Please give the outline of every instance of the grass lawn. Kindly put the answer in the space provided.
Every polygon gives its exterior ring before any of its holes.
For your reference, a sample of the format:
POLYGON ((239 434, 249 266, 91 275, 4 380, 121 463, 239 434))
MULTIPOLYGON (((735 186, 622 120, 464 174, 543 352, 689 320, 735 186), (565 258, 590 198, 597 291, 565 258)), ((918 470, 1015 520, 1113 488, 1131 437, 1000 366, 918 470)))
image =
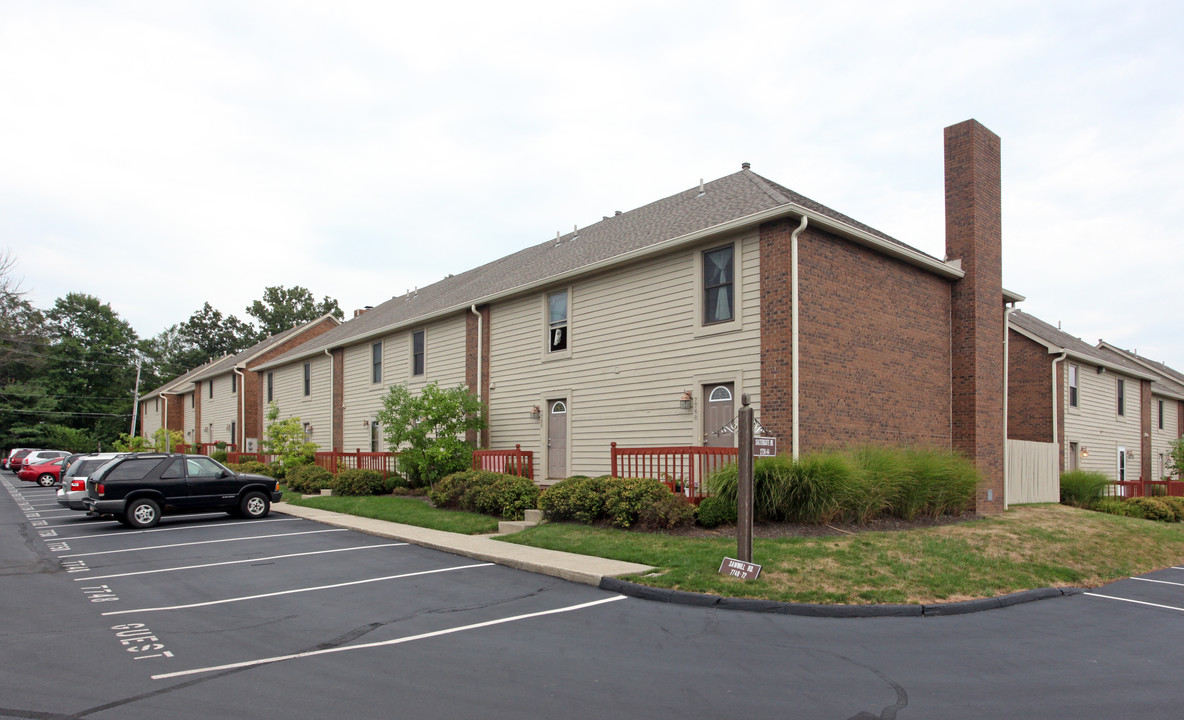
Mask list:
POLYGON ((497 532, 498 520, 490 516, 462 511, 437 509, 420 499, 390 495, 354 497, 346 496, 329 496, 304 498, 298 493, 285 492, 283 499, 285 503, 416 526, 468 535, 497 532))
POLYGON ((721 595, 798 602, 853 604, 951 602, 1049 586, 1095 587, 1117 579, 1184 562, 1184 525, 1126 518, 1057 505, 1016 506, 1004 514, 958 524, 916 530, 807 538, 754 539, 754 561, 764 567, 758 581, 741 581, 717 574, 723 556, 736 556, 736 537, 694 538, 606 529, 564 523, 546 524, 502 539, 508 542, 636 562, 658 567, 656 574, 625 578, 645 585, 721 595))

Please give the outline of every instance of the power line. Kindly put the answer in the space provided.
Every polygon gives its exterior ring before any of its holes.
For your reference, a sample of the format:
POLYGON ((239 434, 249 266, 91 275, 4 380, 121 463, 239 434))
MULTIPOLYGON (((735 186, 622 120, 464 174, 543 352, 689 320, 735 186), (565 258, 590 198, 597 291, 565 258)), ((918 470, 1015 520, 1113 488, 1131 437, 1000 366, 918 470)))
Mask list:
POLYGON ((112 397, 108 396, 67 395, 51 394, 24 394, 0 389, 0 397, 9 397, 25 399, 57 398, 80 399, 107 400, 126 400, 130 398, 134 398, 134 395, 112 397))
POLYGON ((0 411, 29 414, 38 415, 60 415, 76 417, 110 417, 127 418, 131 416, 131 413, 125 413, 121 414, 115 413, 100 413, 78 412, 52 411, 29 410, 13 408, 8 408, 0 407, 0 411))
MULTIPOLYGON (((130 368, 134 366, 134 360, 129 360, 123 364, 108 363, 99 361, 89 360, 79 358, 72 361, 93 365, 99 365, 111 367, 130 368)), ((61 359, 54 356, 41 353, 37 353, 21 350, 14 348, 7 348, 5 352, 20 354, 54 360, 61 359)))

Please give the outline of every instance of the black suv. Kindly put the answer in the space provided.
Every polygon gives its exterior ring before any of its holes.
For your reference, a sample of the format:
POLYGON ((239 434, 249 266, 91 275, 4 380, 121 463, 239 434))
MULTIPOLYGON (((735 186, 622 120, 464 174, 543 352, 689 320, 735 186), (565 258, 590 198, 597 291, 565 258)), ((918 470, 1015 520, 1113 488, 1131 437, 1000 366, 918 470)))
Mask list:
POLYGON ((209 457, 200 455, 154 453, 132 453, 113 459, 93 473, 86 481, 86 496, 83 501, 90 515, 110 514, 124 524, 138 528, 147 528, 157 525, 163 512, 176 513, 224 510, 232 515, 254 519, 266 517, 272 503, 281 499, 277 480, 265 476, 235 473, 209 457))

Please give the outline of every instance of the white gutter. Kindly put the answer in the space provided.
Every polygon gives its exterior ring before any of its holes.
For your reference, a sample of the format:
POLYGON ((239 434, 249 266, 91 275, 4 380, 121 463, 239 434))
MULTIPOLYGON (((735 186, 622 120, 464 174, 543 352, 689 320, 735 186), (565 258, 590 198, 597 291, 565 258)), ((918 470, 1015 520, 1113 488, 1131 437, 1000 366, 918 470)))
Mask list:
POLYGON ((333 445, 334 431, 334 417, 335 413, 334 396, 334 359, 330 349, 327 348, 322 351, 330 358, 330 371, 329 375, 330 385, 329 395, 330 401, 330 409, 329 422, 330 431, 329 435, 330 449, 334 450, 338 449, 333 445))
MULTIPOLYGON (((1059 444, 1059 437, 1057 417, 1058 406, 1057 393, 1058 387, 1057 366, 1061 362, 1069 355, 1069 350, 1064 350, 1061 355, 1053 360, 1052 365, 1052 378, 1051 382, 1052 394, 1052 416, 1053 436, 1052 441, 1058 448, 1058 454, 1062 455, 1059 444)), ((1060 464, 1058 461, 1058 471, 1060 464)))
MULTIPOLYGON (((1009 462, 1010 456, 1008 442, 1009 437, 1008 422, 1009 380, 1009 350, 1010 316, 1017 308, 1013 302, 1005 311, 1004 333, 1003 374, 1003 422, 1004 460, 1003 473, 1004 485, 1003 510, 1008 509, 1007 489, 1009 485, 1009 462)), ((1054 427, 1055 425, 1055 412, 1054 414, 1054 427)))
POLYGON ((470 306, 470 311, 477 316, 478 321, 477 338, 476 373, 476 378, 477 394, 478 400, 482 400, 482 384, 481 380, 482 362, 482 347, 483 317, 477 309, 477 306, 474 304, 470 306))
MULTIPOLYGON (((245 437, 245 374, 237 367, 232 367, 233 373, 239 376, 238 386, 239 404, 239 410, 237 427, 239 435, 245 437)), ((232 443, 234 443, 240 453, 244 451, 243 442, 239 442, 237 438, 232 437, 232 443)))
POLYGON ((791 317, 792 391, 792 457, 796 462, 800 457, 799 405, 800 401, 799 386, 799 280, 798 237, 808 224, 807 216, 803 214, 799 226, 791 233, 791 274, 792 300, 791 317))
MULTIPOLYGON (((609 258, 468 301, 463 305, 449 307, 436 312, 414 317, 361 334, 340 339, 340 345, 362 342, 403 328, 449 316, 466 309, 471 305, 482 305, 574 278, 702 242, 715 236, 739 231, 786 217, 808 217, 811 222, 842 237, 922 268, 947 279, 961 279, 966 273, 954 264, 941 261, 911 248, 887 240, 799 205, 788 203, 641 248, 609 258)), ((280 366, 316 355, 316 348, 309 348, 306 353, 264 363, 254 369, 262 370, 280 366)))

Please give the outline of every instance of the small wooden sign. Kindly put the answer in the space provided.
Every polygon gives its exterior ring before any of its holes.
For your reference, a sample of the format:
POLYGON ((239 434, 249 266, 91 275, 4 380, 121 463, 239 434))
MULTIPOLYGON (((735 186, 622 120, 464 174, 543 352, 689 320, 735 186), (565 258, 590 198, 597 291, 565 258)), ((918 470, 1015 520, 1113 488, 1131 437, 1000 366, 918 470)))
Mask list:
POLYGON ((754 457, 774 457, 777 453, 777 439, 774 437, 753 437, 753 451, 754 457))
POLYGON ((718 572, 720 574, 738 578, 744 580, 754 580, 758 578, 762 567, 761 565, 725 557, 722 562, 718 572))

